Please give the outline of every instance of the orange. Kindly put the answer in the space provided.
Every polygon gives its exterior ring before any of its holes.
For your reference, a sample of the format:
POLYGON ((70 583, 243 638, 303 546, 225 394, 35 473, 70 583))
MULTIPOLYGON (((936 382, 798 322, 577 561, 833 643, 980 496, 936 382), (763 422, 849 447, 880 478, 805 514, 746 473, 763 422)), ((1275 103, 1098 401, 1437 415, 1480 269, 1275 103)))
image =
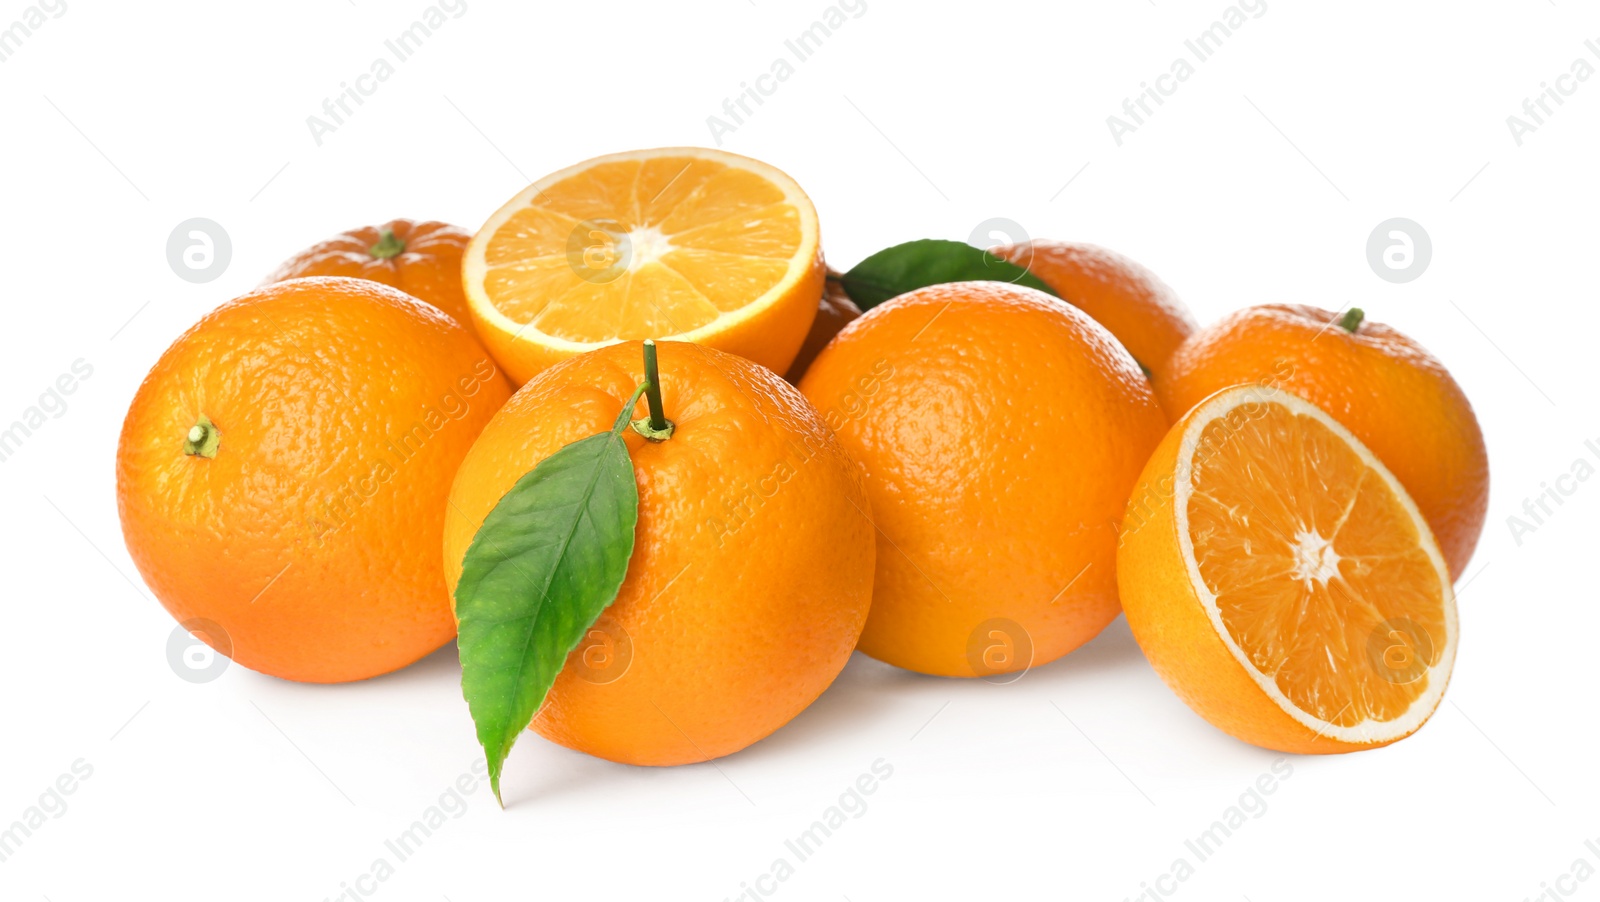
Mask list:
POLYGON ((118 503, 127 549, 151 590, 178 621, 211 620, 226 634, 235 661, 259 672, 303 682, 337 682, 367 678, 405 666, 451 640, 454 623, 437 554, 450 479, 480 429, 510 394, 509 384, 465 329, 429 305, 376 282, 345 278, 304 278, 262 287, 216 309, 176 340, 159 359, 136 393, 123 425, 117 456, 118 503))
POLYGON ((1346 314, 1353 329, 1339 323, 1343 316, 1310 306, 1268 305, 1240 310, 1190 337, 1155 380, 1156 390, 1168 412, 1177 417, 1214 392, 1237 383, 1256 382, 1284 388, 1316 404, 1344 425, 1396 475, 1425 517, 1454 576, 1459 577, 1469 562, 1484 525, 1488 500, 1488 458, 1483 435, 1467 397, 1440 361, 1416 342, 1389 326, 1365 320, 1358 309, 1346 314))
POLYGON ((1149 374, 1160 373, 1174 350, 1199 327, 1190 312, 1175 292, 1144 266, 1115 252, 1089 244, 1047 240, 1035 240, 992 248, 991 252, 1030 271, 1064 299, 1085 312, 1112 333, 1149 374))
POLYGON ((1423 516, 1398 479, 1347 429, 1326 412, 1287 391, 1243 385, 1216 393, 1175 424, 1150 460, 1130 501, 1117 560, 1123 603, 1131 630, 1157 672, 1191 708, 1222 730, 1255 745, 1292 753, 1344 752, 1385 745, 1415 732, 1437 707, 1448 682, 1457 644, 1457 620, 1448 570, 1423 516))
POLYGON ((876 659, 919 672, 950 676, 987 676, 1019 671, 1066 654, 1096 634, 1119 613, 1114 561, 1118 524, 1138 471, 1167 428, 1165 420, 1138 365, 1107 331, 1084 313, 1036 290, 995 282, 960 282, 922 288, 875 307, 844 329, 813 363, 800 385, 864 470, 877 531, 877 571, 872 608, 859 648, 876 659))
POLYGON ((461 257, 472 235, 459 227, 439 222, 396 219, 379 226, 364 226, 348 230, 303 250, 280 265, 264 284, 308 276, 346 276, 379 282, 401 290, 440 309, 470 331, 473 327, 461 281, 461 257))
POLYGON ((464 285, 477 329, 491 352, 519 384, 557 361, 621 340, 676 337, 744 356, 782 374, 791 365, 815 314, 824 278, 815 209, 797 183, 776 168, 735 154, 700 148, 666 148, 615 154, 589 160, 540 179, 502 206, 474 236, 464 259, 464 285))
MULTIPOLYGON (((676 425, 670 438, 656 443, 624 430, 640 494, 634 551, 617 598, 566 662, 531 727, 556 743, 614 761, 652 766, 699 762, 736 752, 781 727, 813 701, 843 669, 859 636, 871 597, 874 551, 869 505, 857 471, 811 405, 777 375, 740 357, 682 342, 661 342, 658 361, 665 414, 676 425)), ((486 515, 520 477, 567 444, 609 430, 643 374, 642 343, 627 341, 553 365, 523 386, 486 428, 463 462, 451 490, 443 553, 449 585, 455 587, 466 551, 486 515)))
POLYGON ((785 376, 786 380, 797 385, 811 363, 826 345, 850 322, 861 316, 862 312, 844 290, 841 285, 831 273, 825 285, 816 314, 809 331, 799 351, 785 376))

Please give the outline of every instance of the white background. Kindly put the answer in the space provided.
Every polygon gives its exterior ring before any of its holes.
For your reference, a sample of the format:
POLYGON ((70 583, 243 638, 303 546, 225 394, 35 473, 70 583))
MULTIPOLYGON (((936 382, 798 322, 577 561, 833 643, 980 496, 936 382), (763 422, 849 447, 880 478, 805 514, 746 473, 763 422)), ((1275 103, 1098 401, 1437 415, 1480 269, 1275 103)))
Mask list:
MULTIPOLYGON (((875 249, 919 236, 965 239, 981 220, 1008 216, 1035 236, 1095 241, 1133 256, 1162 274, 1204 321, 1258 302, 1356 305, 1416 337, 1447 363, 1474 402, 1490 447, 1493 487, 1488 525, 1461 591, 1462 648, 1446 702, 1419 735, 1388 749, 1345 757, 1293 758, 1267 805, 1175 890, 1179 899, 1534 898, 1582 859, 1600 868, 1600 789, 1594 776, 1597 480, 1585 483, 1536 531, 1515 540, 1506 520, 1600 441, 1594 386, 1600 77, 1585 83, 1518 147, 1505 118, 1588 51, 1600 14, 1582 2, 1293 4, 1271 0, 1119 148, 1104 121, 1225 9, 1222 0, 957 5, 869 0, 723 145, 787 169, 817 202, 830 261, 844 269, 875 249), (1379 280, 1364 255, 1374 225, 1396 215, 1421 222, 1434 242, 1430 268, 1408 285, 1379 280)), ((706 120, 823 11, 824 2, 516 4, 471 0, 319 147, 305 121, 419 15, 424 2, 136 3, 71 1, 0 64, 6 256, 0 422, 9 424, 80 357, 94 373, 0 470, 5 592, 0 608, 0 828, 18 816, 80 758, 93 774, 0 868, 0 897, 57 902, 119 898, 336 899, 479 756, 451 648, 388 678, 334 688, 296 685, 233 668, 204 686, 179 680, 165 656, 172 622, 143 586, 123 547, 114 501, 114 448, 123 413, 140 379, 170 341, 211 307, 250 288, 285 256, 340 229, 402 215, 475 227, 531 179, 589 156, 643 146, 712 143, 706 120), (179 280, 164 255, 168 232, 189 217, 213 218, 232 235, 232 264, 209 285, 179 280)), ((1089 646, 1010 685, 919 677, 857 656, 824 698, 768 740, 715 764, 652 770, 608 764, 527 736, 509 758, 503 813, 483 787, 373 894, 380 900, 733 899, 878 758, 894 773, 774 895, 791 900, 1134 899, 1279 757, 1232 740, 1193 715, 1152 673, 1120 620, 1089 646)), ((1600 877, 1560 886, 1600 901, 1600 877)), ((0 29, 27 7, 4 0, 0 29)))

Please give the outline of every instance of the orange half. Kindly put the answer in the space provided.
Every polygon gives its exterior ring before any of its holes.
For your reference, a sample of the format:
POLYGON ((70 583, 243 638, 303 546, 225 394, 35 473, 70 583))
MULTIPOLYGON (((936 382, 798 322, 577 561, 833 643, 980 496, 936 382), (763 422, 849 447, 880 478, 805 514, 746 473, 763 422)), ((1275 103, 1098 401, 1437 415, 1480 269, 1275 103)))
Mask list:
POLYGON ((472 315, 492 354, 519 384, 557 361, 619 341, 650 338, 697 342, 744 356, 781 373, 792 363, 816 311, 824 280, 816 213, 809 199, 790 177, 764 162, 704 148, 664 148, 598 157, 538 180, 499 209, 471 240, 463 259, 463 280, 472 315))
POLYGON ((1129 624, 1158 672, 1198 712, 1223 729, 1255 744, 1294 752, 1343 751, 1393 742, 1417 730, 1435 710, 1447 684, 1457 645, 1457 616, 1447 568, 1423 517, 1398 481, 1366 447, 1326 412, 1293 394, 1262 386, 1240 386, 1215 394, 1179 421, 1147 466, 1124 519, 1118 574, 1129 624))

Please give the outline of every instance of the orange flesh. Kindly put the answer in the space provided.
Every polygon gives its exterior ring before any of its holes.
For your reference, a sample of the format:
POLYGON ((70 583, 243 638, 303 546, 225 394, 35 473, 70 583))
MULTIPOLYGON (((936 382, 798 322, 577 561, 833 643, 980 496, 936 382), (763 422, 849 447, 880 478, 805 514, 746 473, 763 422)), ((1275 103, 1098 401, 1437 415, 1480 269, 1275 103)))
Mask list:
POLYGON ((1326 723, 1342 726, 1397 719, 1427 690, 1431 666, 1438 664, 1446 646, 1445 603, 1439 577, 1412 516, 1378 472, 1325 424, 1270 402, 1249 413, 1242 407, 1205 425, 1195 449, 1187 514, 1195 561, 1231 639, 1295 706, 1326 723))
POLYGON ((766 294, 783 279, 804 239, 800 213, 779 187, 758 174, 690 156, 599 163, 542 190, 529 207, 511 215, 486 244, 484 288, 497 309, 507 317, 553 337, 587 343, 682 334, 704 326, 766 294), (574 234, 578 239, 576 251, 568 246, 574 234))

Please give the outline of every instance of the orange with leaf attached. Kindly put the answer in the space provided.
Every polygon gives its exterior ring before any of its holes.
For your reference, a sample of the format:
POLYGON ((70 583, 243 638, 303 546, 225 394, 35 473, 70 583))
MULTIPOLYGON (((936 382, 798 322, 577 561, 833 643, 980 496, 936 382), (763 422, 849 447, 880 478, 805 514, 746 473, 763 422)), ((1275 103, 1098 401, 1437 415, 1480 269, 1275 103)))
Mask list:
MULTIPOLYGON (((870 508, 859 472, 806 398, 774 373, 744 358, 684 342, 659 343, 660 396, 673 431, 665 441, 649 441, 630 429, 623 432, 637 485, 638 504, 632 556, 616 599, 566 660, 531 728, 562 745, 615 761, 648 766, 700 762, 738 751, 781 727, 817 698, 842 670, 858 640, 871 598, 874 556, 870 508)), ((450 496, 442 554, 452 593, 460 580, 465 556, 486 517, 523 475, 569 444, 609 430, 644 375, 641 342, 631 340, 569 358, 536 374, 489 423, 458 470, 450 496)), ((634 416, 643 416, 647 405, 641 398, 634 416)))

